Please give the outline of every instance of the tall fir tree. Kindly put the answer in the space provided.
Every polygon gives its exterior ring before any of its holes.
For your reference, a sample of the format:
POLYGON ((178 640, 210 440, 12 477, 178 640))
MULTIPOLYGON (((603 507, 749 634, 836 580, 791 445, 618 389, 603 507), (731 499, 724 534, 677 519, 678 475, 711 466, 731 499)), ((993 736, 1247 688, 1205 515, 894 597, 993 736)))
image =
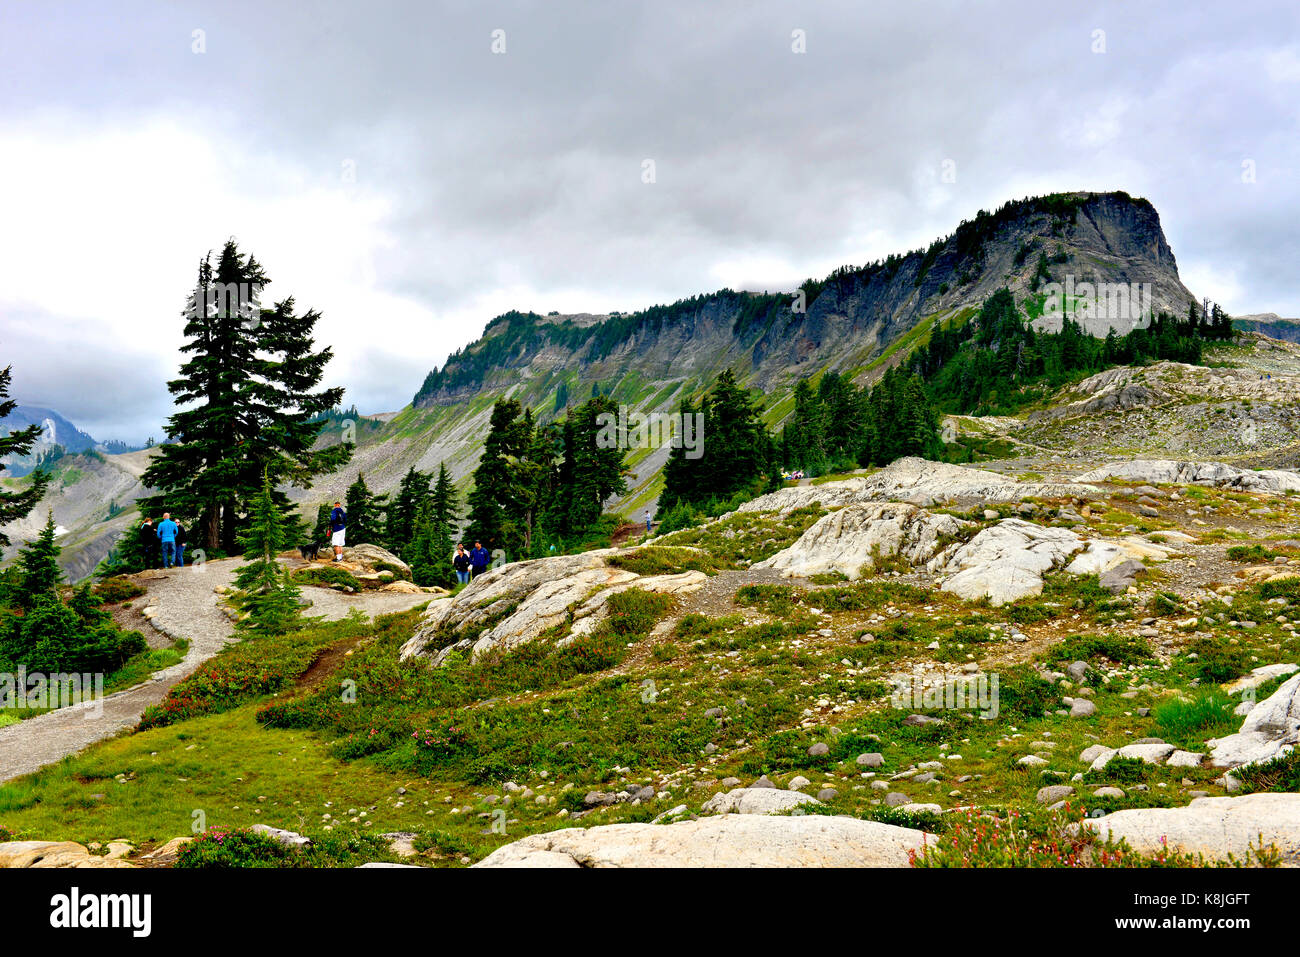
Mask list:
POLYGON ((178 377, 167 385, 178 407, 167 424, 168 439, 145 471, 142 481, 160 492, 140 504, 148 511, 168 510, 188 521, 195 548, 234 550, 244 511, 257 494, 264 474, 273 484, 306 485, 312 476, 337 469, 351 457, 351 444, 313 448, 324 422, 319 415, 340 404, 342 388, 316 390, 333 350, 315 350, 311 333, 320 315, 313 310, 298 316, 290 297, 265 310, 256 297, 270 279, 254 257, 241 254, 233 238, 225 244, 214 269, 209 256, 200 263, 197 282, 184 313, 185 360, 178 377))

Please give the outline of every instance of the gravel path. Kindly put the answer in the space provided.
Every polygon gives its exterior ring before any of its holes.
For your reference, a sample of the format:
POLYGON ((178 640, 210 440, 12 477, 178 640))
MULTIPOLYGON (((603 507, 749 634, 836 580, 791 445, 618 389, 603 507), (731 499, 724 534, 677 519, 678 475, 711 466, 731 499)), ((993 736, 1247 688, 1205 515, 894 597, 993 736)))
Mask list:
MULTIPOLYGON (((185 638, 190 642, 183 662, 153 674, 151 681, 106 696, 91 708, 63 708, 0 729, 0 783, 9 781, 78 752, 96 742, 133 728, 146 708, 160 702, 170 689, 234 639, 233 623, 218 604, 217 586, 230 586, 241 559, 226 559, 167 573, 150 571, 136 577, 149 591, 134 603, 136 607, 153 609, 150 623, 158 632, 172 639, 185 638)), ((352 608, 358 608, 370 616, 407 610, 429 600, 429 594, 371 593, 346 595, 326 589, 304 588, 302 593, 313 602, 305 614, 334 620, 344 618, 352 608)))

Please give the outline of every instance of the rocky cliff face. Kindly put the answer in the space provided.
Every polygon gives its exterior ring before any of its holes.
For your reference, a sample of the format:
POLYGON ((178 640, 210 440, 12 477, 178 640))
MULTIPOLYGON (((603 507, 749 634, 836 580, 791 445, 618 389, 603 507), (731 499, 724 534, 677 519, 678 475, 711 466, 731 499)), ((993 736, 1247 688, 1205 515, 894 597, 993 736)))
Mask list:
MULTIPOLYGON (((923 322, 958 316, 1006 285, 1031 315, 1042 310, 1044 290, 1048 283, 1149 285, 1151 308, 1182 314, 1195 297, 1183 286, 1153 205, 1122 193, 1073 193, 1017 201, 963 224, 950 236, 922 249, 859 267, 845 267, 806 290, 801 303, 790 295, 745 294, 725 290, 632 315, 558 316, 512 313, 491 322, 483 336, 429 375, 414 401, 416 408, 451 405, 487 389, 517 389, 543 408, 567 397, 581 401, 596 383, 608 388, 634 378, 639 383, 684 383, 725 367, 740 368, 753 385, 768 391, 827 367, 864 376, 883 350, 923 322)), ((642 398, 658 398, 662 388, 648 391, 642 398)))
MULTIPOLYGON (((925 338, 935 323, 967 319, 995 290, 1007 286, 1030 315, 1042 312, 1047 283, 1149 283, 1153 309, 1182 313, 1195 297, 1183 286, 1156 211, 1149 202, 1120 193, 1072 193, 1017 201, 965 223, 931 246, 860 267, 847 267, 805 288, 801 303, 792 295, 721 291, 633 314, 544 316, 513 312, 494 319, 482 337, 429 374, 410 407, 363 440, 353 463, 302 497, 313 502, 340 495, 361 471, 373 489, 390 490, 410 466, 429 471, 445 461, 455 480, 465 480, 477 461, 493 400, 510 395, 533 409, 543 422, 589 397, 595 387, 637 411, 673 410, 682 398, 699 392, 721 369, 732 368, 746 385, 762 391, 768 425, 777 425, 793 407, 792 389, 799 379, 832 368, 868 384, 925 338)), ((623 510, 641 509, 655 500, 654 481, 666 458, 667 449, 645 449, 630 453, 631 491, 614 506, 623 510)))

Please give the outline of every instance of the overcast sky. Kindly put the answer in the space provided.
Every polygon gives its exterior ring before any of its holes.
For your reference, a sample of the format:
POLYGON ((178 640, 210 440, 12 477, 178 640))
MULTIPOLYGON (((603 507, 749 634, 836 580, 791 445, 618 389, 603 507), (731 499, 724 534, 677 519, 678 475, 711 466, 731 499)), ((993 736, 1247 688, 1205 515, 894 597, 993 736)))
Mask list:
POLYGON ((1218 3, 868 2, 861 0, 430 2, 1 2, 0 25, 0 364, 12 363, 18 399, 56 408, 99 439, 160 437, 171 404, 164 383, 177 373, 182 309, 200 258, 232 235, 264 264, 273 281, 263 300, 289 296, 324 313, 317 335, 336 349, 328 375, 364 413, 398 409, 410 401, 425 373, 506 310, 624 311, 720 288, 788 288, 802 278, 925 244, 975 212, 1014 197, 1051 191, 1124 189, 1156 204, 1186 285, 1238 314, 1265 311, 1300 316, 1300 6, 1295 1, 1218 3))

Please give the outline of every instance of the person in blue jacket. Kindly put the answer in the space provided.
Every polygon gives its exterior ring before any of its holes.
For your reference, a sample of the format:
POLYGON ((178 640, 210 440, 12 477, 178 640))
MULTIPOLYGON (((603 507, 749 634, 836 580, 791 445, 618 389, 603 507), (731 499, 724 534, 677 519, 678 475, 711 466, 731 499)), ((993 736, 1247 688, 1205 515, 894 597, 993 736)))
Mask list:
POLYGON ((175 559, 175 545, 178 526, 170 517, 170 513, 164 513, 163 520, 157 525, 157 533, 162 552, 163 568, 171 568, 175 559))

